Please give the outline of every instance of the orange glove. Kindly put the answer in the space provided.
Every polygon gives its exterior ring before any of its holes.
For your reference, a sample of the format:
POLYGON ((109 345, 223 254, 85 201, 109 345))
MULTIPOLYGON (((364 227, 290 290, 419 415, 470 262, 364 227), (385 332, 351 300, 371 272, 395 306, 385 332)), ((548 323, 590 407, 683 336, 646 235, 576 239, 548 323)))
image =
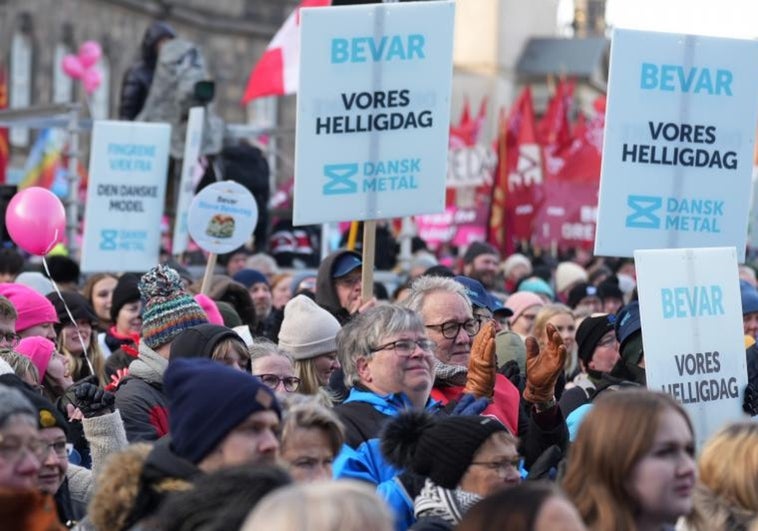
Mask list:
POLYGON ((485 397, 490 398, 494 395, 495 379, 497 369, 495 351, 495 331, 493 322, 489 321, 484 324, 479 332, 475 337, 472 345, 468 367, 467 378, 464 393, 470 393, 478 398, 485 397))
POLYGON ((554 396, 555 383, 564 367, 567 354, 562 338, 553 325, 547 324, 547 331, 548 342, 541 353, 537 340, 533 337, 527 337, 526 342, 526 378, 527 382, 522 397, 527 401, 534 404, 549 402, 554 396))

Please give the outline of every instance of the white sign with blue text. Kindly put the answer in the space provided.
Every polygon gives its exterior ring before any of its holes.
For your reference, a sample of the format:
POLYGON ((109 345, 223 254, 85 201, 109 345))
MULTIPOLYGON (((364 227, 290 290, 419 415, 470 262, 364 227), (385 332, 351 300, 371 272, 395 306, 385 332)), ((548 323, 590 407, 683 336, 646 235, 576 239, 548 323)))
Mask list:
POLYGON ((444 208, 450 107, 454 2, 443 1, 304 9, 300 10, 301 24, 300 75, 297 112, 296 153, 293 220, 295 225, 348 220, 365 220, 442 212, 444 208))
POLYGON ((608 256, 632 256, 635 249, 736 246, 739 261, 744 261, 756 119, 758 115, 758 41, 622 30, 614 30, 612 43, 595 253, 608 256))
POLYGON ((733 247, 718 248, 643 250, 634 252, 637 276, 646 378, 648 389, 669 393, 686 408, 694 424, 698 446, 727 423, 743 418, 742 406, 747 380, 746 358, 743 335, 741 304, 737 266, 737 253, 733 247))
POLYGON ((170 141, 170 124, 136 122, 96 121, 93 128, 85 217, 81 268, 83 272, 110 271, 144 271, 156 265, 159 259, 161 220, 163 214, 170 141))

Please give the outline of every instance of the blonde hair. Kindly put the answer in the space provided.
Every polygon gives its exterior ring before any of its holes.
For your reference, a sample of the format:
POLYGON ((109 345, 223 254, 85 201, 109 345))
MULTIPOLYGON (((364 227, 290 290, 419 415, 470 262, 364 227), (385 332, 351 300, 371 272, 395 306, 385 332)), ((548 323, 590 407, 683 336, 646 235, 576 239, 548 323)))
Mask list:
MULTIPOLYGON (((575 313, 566 305, 559 303, 550 303, 541 307, 535 317, 532 333, 539 345, 540 349, 546 347, 547 338, 546 327, 549 320, 558 315, 566 314, 575 320, 575 313)), ((577 366, 577 358, 576 343, 567 353, 566 362, 564 366, 564 370, 567 374, 573 372, 577 366)))
POLYGON ((699 481, 712 492, 729 503, 758 514, 758 484, 755 479, 758 475, 758 424, 751 422, 739 422, 731 425, 718 432, 704 447, 698 463, 699 481))
POLYGON ((570 448, 566 473, 562 483, 563 490, 578 510, 588 528, 598 530, 635 531, 635 519, 640 509, 639 503, 629 485, 629 479, 637 463, 650 451, 659 428, 661 415, 669 409, 680 414, 689 428, 690 434, 694 433, 688 416, 680 404, 667 394, 639 389, 614 391, 605 393, 596 400, 580 426, 576 440, 570 448))
MULTIPOLYGON (((61 332, 58 334, 56 342, 56 350, 68 359, 69 372, 73 380, 76 381, 90 374, 89 367, 85 359, 85 353, 75 354, 66 349, 64 345, 63 328, 61 328, 61 332)), ((104 385, 108 383, 105 372, 105 358, 98 343, 96 327, 92 326, 90 337, 89 345, 85 345, 86 351, 100 385, 104 385)), ((74 336, 76 339, 76 330, 74 330, 74 336)))
POLYGON ((0 348, 0 358, 7 362, 16 375, 23 380, 25 375, 29 375, 38 384, 40 384, 38 370, 31 360, 31 359, 11 349, 5 348, 0 348))
POLYGON ((298 429, 318 429, 326 432, 334 457, 338 454, 345 440, 345 430, 343 424, 331 410, 317 403, 314 399, 293 406, 284 412, 284 416, 281 437, 281 448, 285 448, 293 435, 298 429))
POLYGON ((294 484, 277 490, 267 496, 255 507, 242 526, 241 531, 254 531, 262 529, 313 531, 392 531, 394 527, 391 513, 385 503, 369 485, 357 481, 345 480, 294 484))

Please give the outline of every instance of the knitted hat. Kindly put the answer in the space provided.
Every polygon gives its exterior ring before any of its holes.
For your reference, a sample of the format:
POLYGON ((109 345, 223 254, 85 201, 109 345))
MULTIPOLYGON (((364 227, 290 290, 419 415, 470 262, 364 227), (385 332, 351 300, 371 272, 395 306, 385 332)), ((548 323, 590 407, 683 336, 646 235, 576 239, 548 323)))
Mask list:
POLYGON ((16 322, 16 331, 20 332, 37 325, 48 323, 57 323, 58 319, 57 314, 53 305, 47 298, 30 288, 19 284, 3 283, 0 286, 0 294, 8 298, 15 308, 18 314, 16 322))
POLYGON ((20 274, 15 278, 14 283, 26 286, 32 289, 43 296, 54 291, 55 290, 53 285, 49 278, 39 272, 31 271, 27 271, 20 274))
POLYGON ((37 369, 39 374, 39 381, 42 382, 55 349, 55 344, 46 338, 38 336, 22 338, 14 350, 20 354, 30 359, 37 369))
POLYGON ((545 280, 541 278, 533 276, 519 283, 518 292, 524 292, 522 291, 530 292, 547 296, 551 300, 555 298, 555 292, 545 280))
POLYGON ((555 284, 557 293, 562 293, 569 289, 575 284, 579 282, 587 282, 588 276, 586 270, 579 265, 573 262, 561 262, 557 267, 555 273, 555 284))
POLYGON ((599 298, 597 287, 585 282, 583 282, 576 285, 569 291, 568 300, 568 306, 574 310, 584 298, 591 297, 599 298))
MULTIPOLYGON (((25 415, 32 418, 36 418, 36 413, 28 398, 19 390, 6 385, 0 379, 0 428, 4 425, 12 415, 25 415)), ((15 375, 7 375, 10 377, 15 377, 15 375)))
POLYGON ((181 358, 202 358, 211 359, 215 348, 222 340, 231 339, 238 342, 244 347, 244 342, 240 336, 233 330, 224 326, 212 324, 201 324, 185 330, 178 334, 171 345, 169 360, 181 358))
POLYGON ((232 304, 224 301, 217 301, 215 302, 223 321, 223 325, 230 328, 234 328, 243 325, 242 320, 232 304))
POLYGON ((224 323, 223 317, 219 310, 216 302, 206 295, 201 293, 194 295, 195 300, 204 311, 208 320, 212 324, 223 325, 224 323))
POLYGON ((169 423, 173 450, 179 456, 197 464, 206 456, 236 427, 252 414, 260 411, 271 410, 281 417, 280 407, 272 391, 251 374, 233 369, 207 359, 177 359, 170 362, 164 376, 164 390, 168 399, 169 423))
POLYGON ((63 291, 59 297, 57 293, 51 293, 46 296, 50 300, 56 311, 59 323, 55 328, 58 333, 63 326, 72 323, 65 306, 67 306, 74 321, 86 320, 92 323, 97 323, 98 319, 89 303, 83 296, 76 292, 63 291))
POLYGON ((608 314, 592 317, 588 317, 583 320, 576 331, 576 339, 578 350, 578 356, 586 365, 591 361, 596 347, 598 343, 606 333, 614 331, 615 319, 615 315, 608 314))
POLYGON ((6 376, 0 376, 0 389, 4 386, 20 391, 23 395, 30 403, 33 410, 32 415, 37 422, 38 428, 41 429, 57 427, 63 430, 67 436, 69 429, 69 424, 61 412, 46 398, 32 389, 15 375, 8 375, 6 376))
POLYGON ((526 349, 524 341, 517 333, 511 331, 503 330, 496 334, 495 339, 495 347, 498 367, 503 367, 509 360, 514 360, 518 363, 521 373, 525 374, 526 349))
POLYGON ((503 424, 491 417, 458 415, 450 416, 433 416, 425 412, 409 411, 401 413, 387 424, 381 436, 381 450, 390 463, 400 468, 408 469, 415 473, 430 479, 438 486, 448 489, 456 488, 473 460, 476 453, 485 441, 494 433, 507 431, 503 424))
POLYGON ((342 327, 333 315, 319 306, 309 297, 300 294, 290 300, 285 306, 283 319, 278 338, 279 346, 290 353, 297 360, 303 360, 313 358, 320 355, 337 351, 335 337, 342 327))
POLYGON ((641 322, 638 301, 633 301, 621 308, 617 314, 615 329, 617 338, 620 344, 620 349, 623 350, 625 344, 630 337, 635 333, 641 330, 641 322))
POLYGON ((497 256, 499 254, 495 249, 495 248, 488 244, 483 242, 474 242, 469 245, 463 257, 463 263, 468 264, 472 263, 477 257, 483 254, 491 254, 497 256))
POLYGON ((529 276, 532 272, 532 265, 530 260, 524 255, 519 253, 516 253, 511 255, 503 262, 502 267, 505 278, 508 278, 510 274, 516 267, 521 266, 527 269, 525 276, 529 276))
POLYGON ((612 277, 600 283, 597 287, 597 295, 603 302, 607 299, 616 299, 623 300, 625 296, 619 286, 618 280, 616 277, 612 277))
POLYGON ((138 285, 144 305, 142 318, 143 322, 142 326, 141 339, 148 347, 155 349, 169 343, 182 331, 196 325, 207 323, 206 315, 190 294, 183 289, 181 279, 176 271, 168 267, 159 265, 155 267, 142 276, 138 285))
POLYGON ((745 280, 740 280, 740 291, 743 315, 758 312, 758 290, 745 280))
POLYGON ((140 293, 138 287, 139 279, 139 275, 132 273, 126 273, 119 278, 113 292, 110 313, 112 322, 116 322, 118 315, 122 307, 126 305, 140 300, 140 293))
POLYGON ((242 269, 233 276, 233 280, 240 283, 249 289, 252 286, 259 283, 265 283, 268 287, 268 279, 260 272, 253 269, 242 269))
POLYGON ((509 296, 505 303, 507 307, 511 308, 513 310, 513 314, 509 320, 511 324, 521 316, 525 310, 534 306, 544 307, 544 301, 539 296, 532 292, 528 291, 520 291, 509 296))

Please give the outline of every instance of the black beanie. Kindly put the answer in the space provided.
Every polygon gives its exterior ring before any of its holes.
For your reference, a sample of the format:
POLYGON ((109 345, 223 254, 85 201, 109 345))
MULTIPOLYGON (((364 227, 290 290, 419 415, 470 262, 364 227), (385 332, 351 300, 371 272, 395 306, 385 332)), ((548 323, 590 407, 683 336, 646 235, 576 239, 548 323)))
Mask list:
POLYGON ((592 359, 597 344, 607 332, 614 331, 615 315, 607 314, 585 318, 581 323, 576 332, 576 341, 578 349, 578 357, 587 365, 592 359))
POLYGON ((243 346, 245 346, 244 340, 233 330, 224 326, 212 324, 199 324, 183 331, 178 334, 171 344, 170 351, 169 360, 181 358, 204 358, 211 359, 215 348, 222 341, 228 339, 236 340, 243 346))
POLYGON ((457 487, 473 460, 476 453, 485 441, 494 433, 507 431, 504 425, 494 418, 474 415, 433 416, 424 412, 403 412, 387 424, 381 436, 381 450, 390 463, 428 478, 438 486, 448 489, 453 489, 457 487))
POLYGON ((71 320, 66 309, 66 305, 75 321, 86 320, 93 324, 97 323, 98 319, 89 303, 83 296, 76 292, 62 291, 60 297, 54 292, 50 293, 46 296, 54 306, 59 322, 54 324, 57 334, 66 325, 71 324, 71 320))
POLYGON ((112 322, 115 323, 120 310, 124 305, 141 300, 138 285, 140 275, 135 273, 126 273, 119 278, 112 295, 112 303, 110 312, 112 322))

